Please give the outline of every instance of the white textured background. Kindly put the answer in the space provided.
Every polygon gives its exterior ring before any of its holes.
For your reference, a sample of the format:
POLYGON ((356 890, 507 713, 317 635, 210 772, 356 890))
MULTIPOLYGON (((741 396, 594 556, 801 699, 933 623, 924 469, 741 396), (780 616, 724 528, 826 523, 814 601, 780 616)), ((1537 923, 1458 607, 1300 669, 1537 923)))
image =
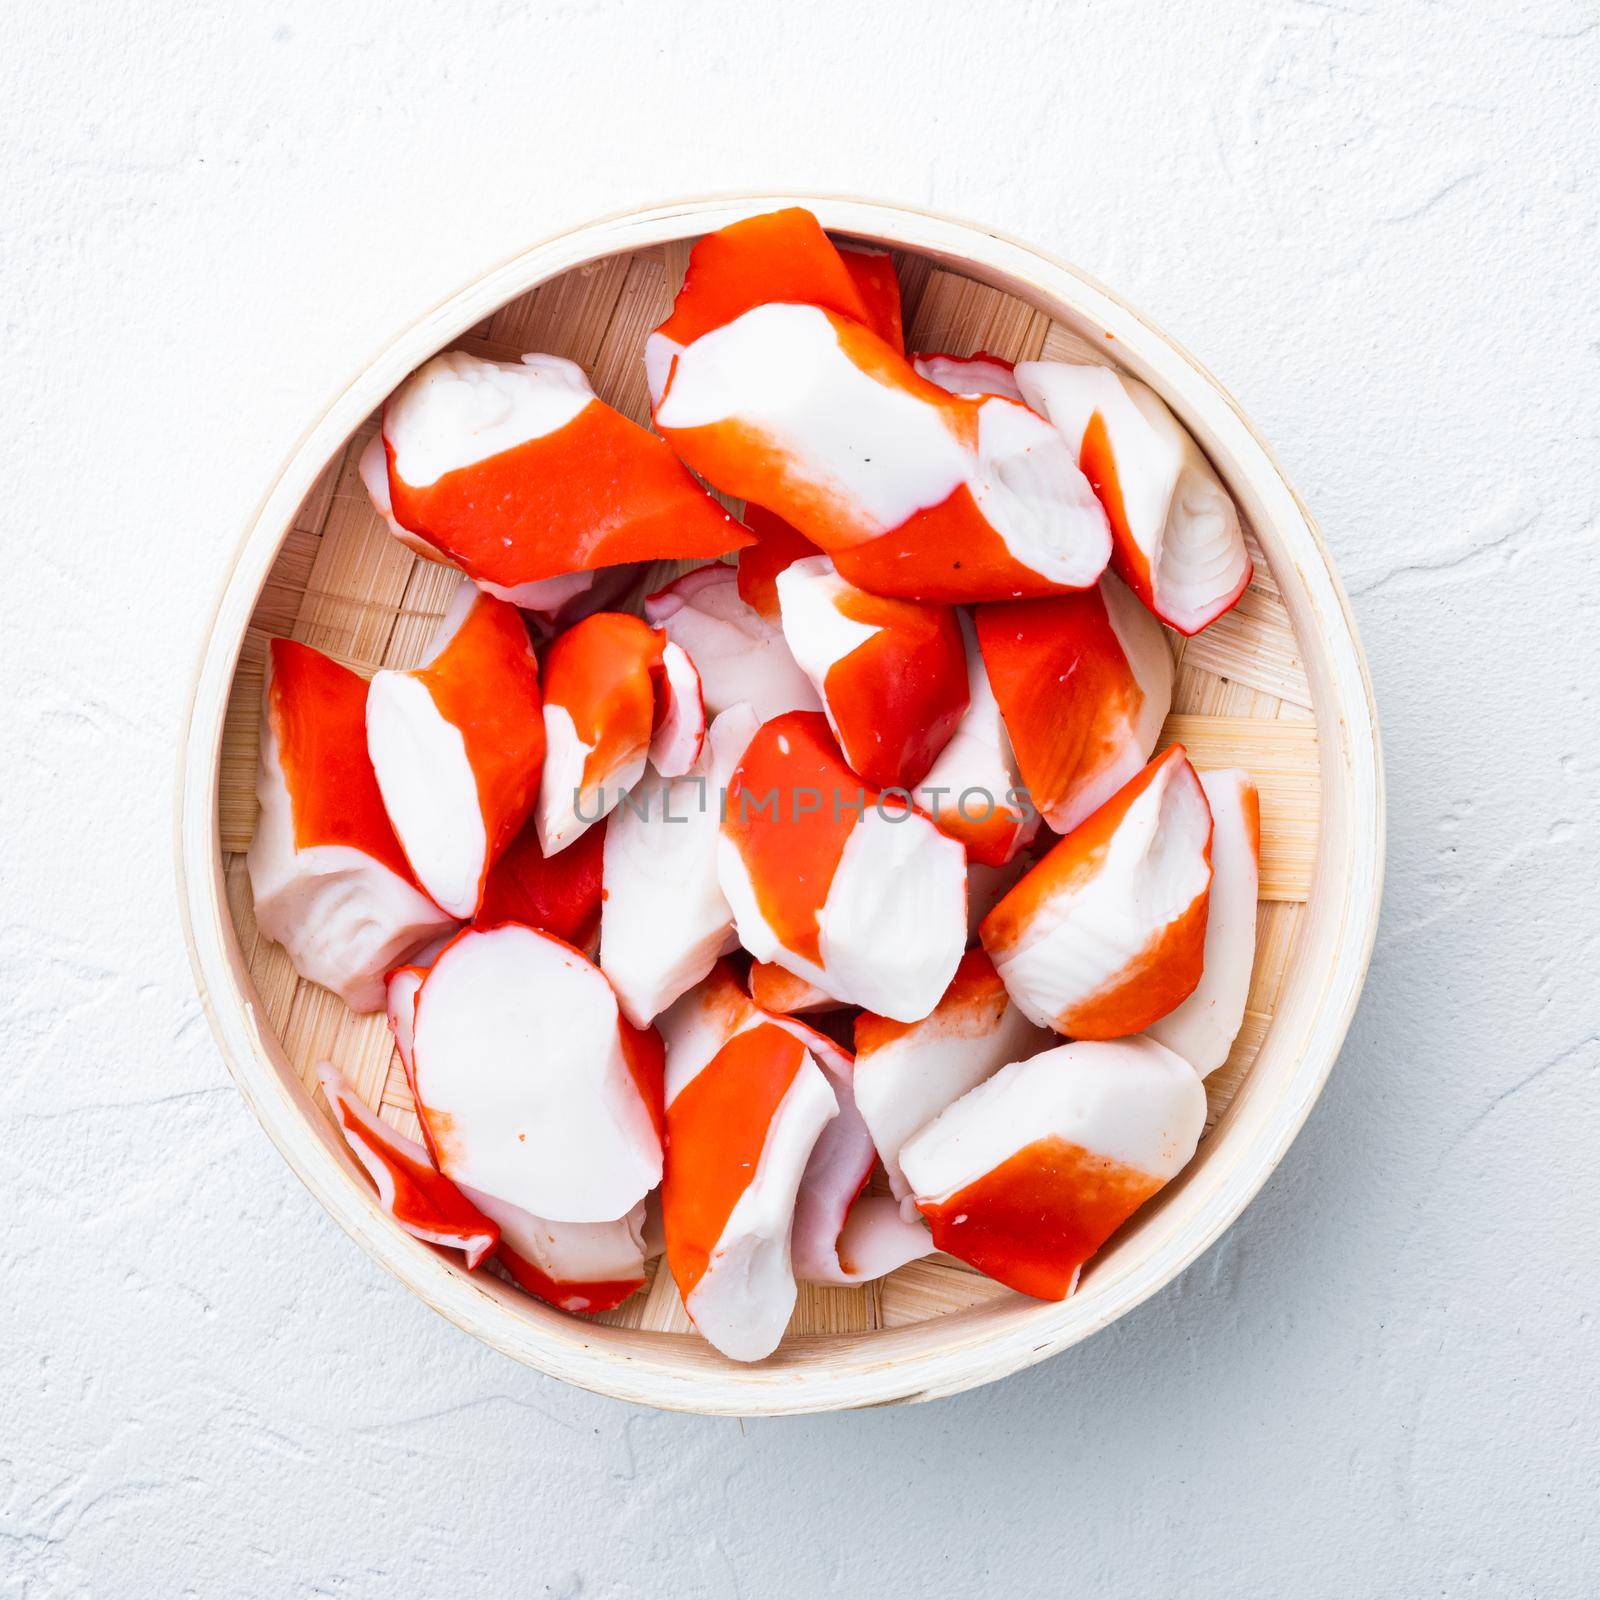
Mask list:
POLYGON ((0 314, 5 326, 0 642, 0 1594, 10 1597, 1084 1595, 1589 1597, 1600 1591, 1596 1377, 1600 1195, 1600 756, 1597 91, 1600 19, 1594 0, 1127 3, 838 3, 202 4, 21 0, 0 10, 0 314), (1097 1339, 1004 1384, 925 1408, 747 1425, 643 1413, 544 1381, 457 1334, 362 1257, 290 1176, 233 1091, 198 1008, 178 929, 168 833, 176 732, 210 603, 248 513, 305 422, 394 330, 484 267, 563 225, 637 202, 749 184, 873 192, 973 215, 1052 247, 1108 281, 1201 355, 1242 400, 1321 519, 1363 628, 1387 739, 1391 842, 1386 910, 1368 992, 1334 1079, 1289 1158, 1233 1231, 1179 1282, 1097 1339))

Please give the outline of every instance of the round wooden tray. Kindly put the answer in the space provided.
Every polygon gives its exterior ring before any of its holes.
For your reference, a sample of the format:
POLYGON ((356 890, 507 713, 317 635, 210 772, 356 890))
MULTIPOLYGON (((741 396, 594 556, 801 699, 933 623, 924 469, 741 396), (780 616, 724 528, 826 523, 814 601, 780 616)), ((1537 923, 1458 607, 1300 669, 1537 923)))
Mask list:
POLYGON ((915 210, 842 197, 772 195, 692 201, 600 220, 539 245, 483 277, 399 336, 314 422, 271 487, 232 566, 200 665, 180 772, 178 842, 183 914, 203 1002, 240 1088, 287 1161, 347 1231, 432 1306, 505 1353, 563 1379, 638 1403, 718 1414, 796 1413, 937 1397, 1012 1373, 1096 1331, 1170 1280, 1232 1222, 1278 1162, 1313 1104, 1343 1039, 1369 958, 1382 881, 1384 820, 1380 754, 1371 694, 1353 624, 1313 522, 1237 406, 1194 359, 1091 279, 1040 251, 971 224, 915 210), (1111 361, 1151 383, 1193 431, 1238 498, 1256 557, 1256 579, 1237 607, 1194 640, 1180 641, 1174 705, 1162 742, 1183 741, 1199 766, 1245 765, 1260 783, 1263 819, 1260 936, 1249 1010, 1230 1061, 1208 1080, 1209 1126, 1195 1161, 1100 1252, 1070 1301, 1041 1305, 938 1256, 863 1288, 802 1287, 794 1320, 777 1354, 754 1367, 726 1361, 692 1333, 666 1270, 617 1312, 587 1321, 556 1311, 407 1237, 382 1214, 314 1095, 314 1063, 327 1056, 390 1121, 416 1135, 409 1095, 382 1015, 354 1017, 330 993, 297 978, 282 950, 256 934, 244 858, 256 817, 253 792, 262 665, 268 638, 291 635, 364 670, 414 664, 455 583, 455 573, 401 549, 371 510, 355 469, 384 397, 425 358, 446 345, 511 357, 531 349, 575 358, 611 404, 647 423, 642 340, 667 313, 694 238, 742 216, 800 202, 831 231, 895 251, 910 348, 1111 361))

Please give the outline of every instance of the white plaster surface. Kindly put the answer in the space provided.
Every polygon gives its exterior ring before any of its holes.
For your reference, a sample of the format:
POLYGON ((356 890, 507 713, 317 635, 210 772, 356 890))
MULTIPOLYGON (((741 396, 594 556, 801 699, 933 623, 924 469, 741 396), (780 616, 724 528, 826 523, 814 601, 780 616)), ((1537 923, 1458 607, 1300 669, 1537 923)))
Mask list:
POLYGON ((352 4, 55 1, 0 8, 0 302, 7 577, 0 604, 0 1596, 1089 1596, 1585 1596, 1600 1592, 1596 1378, 1600 1194, 1600 703, 1596 117, 1600 24, 1593 0, 930 3, 352 4), (1386 735, 1392 827, 1387 902, 1371 980, 1342 1061, 1292 1154, 1231 1233, 1178 1282, 1098 1338, 1006 1383, 929 1407, 746 1425, 652 1414, 561 1387, 474 1345, 367 1261, 291 1177, 233 1090, 194 998, 171 885, 170 800, 177 729, 212 596, 248 514, 306 422, 392 331, 482 268, 571 221, 663 196, 755 184, 874 192, 974 215, 1055 248, 1111 283, 1203 357, 1244 402, 1323 523, 1364 631, 1386 735))

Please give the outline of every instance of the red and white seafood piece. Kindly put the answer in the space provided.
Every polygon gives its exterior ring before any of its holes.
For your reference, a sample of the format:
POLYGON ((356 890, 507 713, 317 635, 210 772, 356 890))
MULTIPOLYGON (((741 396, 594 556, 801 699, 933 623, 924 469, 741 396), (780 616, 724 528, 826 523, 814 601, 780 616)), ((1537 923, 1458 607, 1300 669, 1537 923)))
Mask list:
POLYGON ((1064 1300, 1077 1286, 1081 1269, 1113 1232, 1191 1160, 1204 1125, 1207 1101, 1199 1077, 1184 1059, 1147 1037, 1104 1043, 1070 1043, 1009 1065, 957 1101, 901 1148, 901 1166, 939 1247, 1013 1289, 1047 1300, 1064 1300))
POLYGON ((441 952, 417 994, 412 1045, 415 1099, 441 1171, 454 1180, 541 1217, 572 1222, 609 1222, 629 1213, 661 1177, 661 1044, 654 1031, 634 1029, 622 1015, 605 975, 578 952, 550 935, 511 923, 493 929, 465 931, 441 952))
POLYGON ((641 1287, 645 1279, 644 1229, 647 1204, 642 1201, 625 1216, 612 1222, 556 1222, 540 1217, 470 1188, 464 1191, 500 1229, 496 1260, 520 1288, 567 1312, 592 1315, 613 1309, 641 1287))
POLYGON ((921 781, 960 721, 968 703, 967 666, 964 645, 953 607, 869 595, 840 578, 828 556, 818 555, 793 562, 776 577, 785 637, 794 656, 821 697, 828 722, 851 769, 875 787, 907 790, 921 781))
POLYGON ((1259 796, 1253 780, 1244 771, 1232 769, 1200 774, 1214 823, 1211 854, 1212 874, 1202 973, 1196 989, 1180 1005, 1149 1026, 1148 1034, 1185 1058, 1203 1078, 1225 1063, 1243 1021, 1254 963, 1259 889, 1260 822, 1259 796))
POLYGON ((691 342, 676 355, 655 414, 656 425, 689 464, 723 491, 764 505, 830 554, 844 578, 871 592, 925 600, 964 601, 1053 593, 1092 584, 1110 557, 1107 517, 1063 438, 1028 407, 1000 397, 958 397, 919 377, 902 355, 861 324, 810 304, 761 304, 691 342))
POLYGON ((907 1022, 925 1016, 936 1004, 958 966, 965 942, 965 861, 962 847, 897 798, 880 794, 850 773, 821 715, 792 712, 763 725, 748 745, 729 783, 719 853, 719 875, 742 945, 759 961, 772 961, 841 999, 907 1022))
POLYGON ((970 396, 997 395, 1019 402, 1024 400, 1014 374, 1014 362, 981 351, 969 357, 956 357, 942 352, 918 353, 911 357, 913 367, 920 376, 953 394, 970 396))
POLYGON ((366 743, 386 809, 413 871, 426 892, 451 915, 465 920, 477 912, 490 866, 518 834, 538 795, 545 750, 545 734, 537 664, 524 621, 516 608, 463 583, 426 665, 408 671, 380 670, 370 685, 366 708, 366 743))
POLYGON ((549 858, 543 855, 536 826, 531 820, 490 869, 475 925, 485 928, 512 921, 547 932, 588 952, 598 933, 602 903, 604 846, 609 817, 583 833, 576 841, 549 858))
POLYGON ((383 974, 421 945, 455 924, 419 887, 389 821, 367 751, 365 734, 366 680, 307 645, 274 638, 267 659, 256 788, 261 809, 247 859, 257 925, 262 935, 283 945, 298 973, 336 992, 352 1010, 367 1012, 383 1005, 383 974))
POLYGON ((1236 504, 1190 434, 1149 386, 1105 367, 1042 361, 1019 363, 1015 374, 1025 400, 1059 430, 1105 507, 1114 536, 1113 566, 1141 601, 1170 626, 1187 636, 1198 632, 1236 603, 1253 577, 1236 504))
POLYGON ((886 251, 854 243, 844 242, 835 244, 867 311, 866 324, 882 339, 897 351, 904 352, 902 305, 899 285, 890 254, 886 251))
POLYGON ((706 975, 732 938, 734 917, 717 879, 722 790, 758 726, 754 713, 742 704, 722 713, 713 724, 703 756, 689 775, 670 779, 650 769, 607 820, 599 962, 614 987, 626 1018, 643 1027, 706 975))
POLYGON ((864 1012, 855 1021, 854 1099, 885 1168, 893 1195, 909 1216, 916 1211, 898 1156, 909 1139, 959 1098, 1011 1062, 1023 1060, 1055 1042, 1016 1009, 986 953, 974 950, 964 957, 953 981, 936 1007, 923 1021, 907 1024, 864 1012))
POLYGON ((691 657, 698 672, 706 713, 715 717, 736 704, 747 703, 763 722, 791 710, 821 710, 820 699, 791 654, 779 624, 775 596, 770 620, 743 597, 739 576, 732 566, 716 563, 692 570, 645 600, 645 617, 691 657))
POLYGON ((981 938, 1016 1005, 1032 1020, 1075 1038, 1110 1039, 1141 1032, 1193 993, 1201 975, 1209 897, 1212 820, 1204 791, 1181 746, 1173 745, 1053 848, 991 911, 980 927, 981 938))
POLYGON ((543 609, 520 586, 630 561, 717 556, 749 542, 742 529, 694 480, 664 443, 598 399, 579 366, 550 355, 525 355, 519 364, 488 360, 453 350, 431 359, 400 386, 385 405, 382 432, 388 467, 389 517, 478 581, 516 592, 517 602, 543 609))
POLYGON ((661 1194, 667 1259, 690 1319, 706 1339, 730 1359, 753 1361, 769 1356, 783 1335, 797 1297, 790 1243, 799 1188, 820 1134, 839 1111, 835 1093, 801 1036, 764 1017, 721 966, 702 985, 679 1001, 661 1021, 667 1056, 667 1159, 661 1194))
POLYGON ((914 1212, 905 1215, 895 1198, 863 1193, 876 1161, 875 1143, 854 1096, 855 1065, 851 1054, 832 1040, 792 1018, 773 1019, 802 1041, 829 1081, 839 1108, 838 1115, 822 1129, 805 1168, 796 1202, 790 1249, 794 1273, 801 1281, 840 1285, 872 1281, 933 1252, 933 1240, 914 1212))
POLYGON ((1092 589, 1069 595, 977 608, 974 621, 985 669, 1031 802, 1054 832, 1068 833, 1145 766, 1170 708, 1174 669, 1162 627, 1115 576, 1107 575, 1092 589))
POLYGON ((754 961, 750 968, 748 980, 751 999, 764 1011, 780 1015, 840 1010, 845 1004, 823 990, 772 962, 754 961))
POLYGON ((705 723, 698 676, 679 649, 635 615, 605 611, 585 618, 552 641, 544 660, 544 717, 547 747, 543 779, 535 813, 540 844, 546 857, 557 854, 608 813, 644 773, 647 758, 655 754, 668 777, 681 774, 697 757, 705 723))
POLYGON ((376 1188, 381 1206, 405 1231, 424 1242, 464 1251, 467 1268, 475 1268, 499 1244, 500 1232, 496 1222, 475 1205, 453 1183, 435 1170, 425 1149, 385 1124, 356 1096, 339 1072, 326 1062, 317 1071, 338 1131, 376 1188))
POLYGON ((777 585, 778 576, 797 561, 820 555, 818 548, 784 520, 753 503, 746 506, 745 523, 757 541, 739 552, 737 564, 737 584, 740 597, 770 623, 781 624, 781 609, 777 585))
POLYGON ((1041 820, 1024 787, 1010 736, 993 692, 969 613, 957 613, 964 645, 968 695, 967 708, 946 745, 912 795, 913 802, 933 819, 940 831, 964 844, 971 864, 1002 867, 1035 838, 1041 820))
POLYGON ((646 340, 645 363, 652 404, 658 404, 670 378, 673 361, 694 340, 762 304, 779 302, 817 306, 873 328, 891 341, 898 332, 899 298, 896 282, 891 313, 881 266, 870 256, 846 258, 823 231, 813 213, 794 207, 741 220, 703 237, 694 245, 671 315, 646 340))

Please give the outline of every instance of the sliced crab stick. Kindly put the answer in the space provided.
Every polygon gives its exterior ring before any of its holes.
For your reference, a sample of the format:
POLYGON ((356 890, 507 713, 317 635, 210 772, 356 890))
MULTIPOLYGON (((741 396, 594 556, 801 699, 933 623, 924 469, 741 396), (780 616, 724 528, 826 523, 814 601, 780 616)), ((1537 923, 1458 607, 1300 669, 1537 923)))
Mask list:
POLYGON ((381 670, 371 682, 366 707, 366 743, 387 812, 418 881, 437 903, 454 917, 468 919, 478 911, 489 869, 527 821, 538 793, 546 745, 537 664, 524 621, 516 608, 464 584, 428 664, 409 671, 381 670))
POLYGON ((968 678, 965 648, 954 608, 870 595, 841 579, 829 557, 817 555, 792 562, 776 579, 785 636, 791 652, 821 697, 828 721, 850 768, 874 787, 907 790, 921 781, 951 736, 968 704, 968 678))
POLYGON ((820 699, 790 653, 779 624, 775 595, 770 619, 744 598, 735 568, 719 563, 694 569, 645 600, 645 617, 690 656, 698 672, 706 714, 713 717, 738 704, 747 703, 763 722, 790 710, 821 710, 820 699))
MULTIPOLYGON (((851 264, 828 238, 813 213, 794 207, 741 220, 698 240, 691 252, 685 276, 670 316, 647 338, 645 350, 646 373, 653 404, 659 402, 675 358, 694 340, 761 304, 781 302, 819 306, 850 320, 878 327, 889 338, 886 292, 878 267, 866 258, 851 264)), ((894 296, 894 325, 898 326, 898 286, 894 296)))
POLYGON ((719 884, 717 859, 723 788, 758 726, 753 712, 742 704, 725 712, 713 723, 703 756, 689 775, 669 779, 650 769, 607 820, 599 963, 614 987, 626 1018, 641 1028, 704 977, 733 937, 733 914, 719 884))
POLYGON ((412 1046, 416 1105, 442 1172, 456 1181, 536 1215, 558 1221, 606 1222, 625 1216, 660 1179, 661 1046, 655 1033, 628 1024, 603 973, 575 950, 549 935, 511 923, 489 930, 468 930, 443 949, 417 995, 412 1046))
POLYGON ((1146 1037, 1106 1043, 1070 1043, 1008 1066, 960 1099, 903 1147, 902 1168, 939 1247, 1013 1289, 1046 1300, 1063 1300, 1076 1289, 1081 1269, 1113 1232, 1190 1161, 1205 1123, 1206 1099, 1199 1077, 1181 1057, 1146 1037))
POLYGON ((319 1077, 340 1134, 375 1186, 381 1206, 407 1233, 428 1243, 462 1250, 470 1270, 496 1249, 501 1235, 497 1224, 433 1167, 426 1150, 381 1121, 354 1093, 336 1069, 324 1062, 319 1068, 319 1077))
POLYGON ((498 362, 454 350, 434 357, 404 382, 385 405, 382 432, 388 465, 389 517, 477 579, 507 589, 630 561, 714 557, 749 542, 741 527, 699 486, 663 442, 598 399, 579 366, 550 355, 526 355, 520 363, 498 362))
POLYGON ((260 814, 247 859, 257 925, 262 935, 283 945, 298 973, 336 992, 353 1011, 374 1011, 383 1004, 383 974, 418 947, 454 926, 454 919, 427 897, 417 883, 386 812, 367 752, 364 723, 367 681, 305 644, 274 638, 267 660, 257 782, 260 814))
POLYGON ((900 289, 892 258, 888 252, 862 245, 845 242, 835 245, 866 309, 866 323, 878 336, 897 351, 904 353, 903 315, 900 289))
POLYGON ((962 601, 1036 595, 1087 586, 1103 571, 1112 546, 1106 516, 1063 437, 1027 407, 1001 397, 957 397, 919 377, 901 355, 865 327, 812 305, 764 304, 695 339, 677 355, 655 415, 656 425, 689 464, 724 492, 763 504, 833 556, 843 577, 872 592, 925 600, 962 601))
POLYGON ((648 758, 654 755, 664 776, 680 776, 698 755, 704 716, 699 676, 680 648, 638 618, 625 613, 603 612, 583 619, 554 640, 544 660, 544 716, 547 746, 544 776, 535 813, 540 844, 546 857, 556 855, 609 812, 642 775, 648 758))
POLYGON ((1201 979, 1192 994, 1172 1011, 1149 1026, 1150 1035, 1184 1057, 1203 1078, 1225 1063, 1243 1021, 1254 963, 1259 886, 1260 812, 1257 788, 1248 773, 1233 769, 1200 774, 1213 819, 1212 876, 1201 979))
POLYGON ((779 623, 782 617, 776 579, 781 573, 797 561, 822 554, 816 546, 785 521, 756 504, 748 504, 745 513, 746 524, 757 542, 740 551, 737 563, 737 586, 740 597, 770 623, 779 623))
POLYGON ((489 928, 503 922, 516 922, 545 931, 580 949, 589 950, 598 932, 602 903, 604 849, 609 817, 586 831, 572 844, 549 858, 543 855, 536 826, 530 821, 490 868, 475 925, 489 928))
POLYGON ((906 1024, 866 1012, 855 1020, 854 1099, 883 1163, 893 1195, 913 1216, 916 1210, 898 1157, 906 1142, 950 1105, 1001 1068, 1047 1048, 1054 1040, 1017 1011, 987 955, 975 950, 964 957, 954 979, 935 1009, 921 1022, 906 1024))
POLYGON ((761 1360, 777 1348, 797 1297, 790 1245, 799 1187, 822 1131, 839 1109, 828 1079, 799 1035, 762 1016, 722 967, 702 986, 681 999, 662 1021, 667 1057, 667 1165, 661 1191, 667 1262, 695 1328, 720 1352, 739 1361, 761 1360))
POLYGON ((1015 372, 1025 400, 1060 431, 1104 505, 1112 526, 1114 567, 1142 602, 1167 624, 1186 636, 1195 634, 1233 606, 1249 584, 1253 572, 1236 505, 1192 437, 1149 386, 1104 367, 1045 361, 1020 363, 1015 372))
POLYGON ((846 1004, 826 992, 774 963, 758 961, 752 963, 748 979, 751 998, 762 1010, 779 1015, 838 1010, 846 1004))
POLYGON ((644 1228, 646 1207, 642 1201, 620 1220, 595 1223, 549 1221, 475 1190, 465 1191, 500 1230, 496 1259, 521 1289, 564 1311, 592 1315, 613 1309, 641 1287, 645 1280, 644 1228))
POLYGON ((1150 757, 1171 704, 1173 660, 1160 625, 1114 576, 1107 575, 1092 589, 1069 595, 977 608, 974 622, 986 672, 1031 802, 1055 832, 1068 833, 1143 768, 1150 757))
POLYGON ((1024 400, 1014 374, 1014 363, 981 351, 970 357, 957 357, 940 352, 915 354, 910 359, 918 375, 953 394, 970 396, 997 395, 1019 402, 1024 400))
POLYGON ((940 831, 964 844, 970 863, 999 867, 1010 861, 1037 834, 1040 818, 1024 787, 1013 746, 990 682, 970 616, 962 611, 958 616, 964 647, 968 695, 967 707, 950 738, 912 796, 914 802, 934 820, 940 831))
POLYGON ((914 1213, 906 1215, 893 1197, 863 1193, 877 1159, 874 1140, 855 1098, 855 1065, 850 1053, 823 1035, 790 1018, 778 1021, 803 1042, 829 1082, 840 1110, 821 1131, 806 1166, 797 1196, 790 1247, 794 1273, 801 1281, 839 1285, 872 1281, 933 1252, 932 1237, 914 1213))
POLYGON ((1016 1005, 1032 1020, 1075 1038, 1109 1039, 1141 1032, 1193 993, 1201 975, 1210 888, 1212 820, 1204 791, 1182 747, 1174 744, 1049 852, 994 908, 981 924, 981 938, 1016 1005))
POLYGON ((954 973, 966 942, 964 850, 904 803, 878 794, 850 773, 820 714, 791 713, 764 724, 752 739, 729 783, 719 854, 719 877, 734 915, 740 943, 759 961, 772 961, 843 1000, 909 1022, 932 1010, 954 973))

